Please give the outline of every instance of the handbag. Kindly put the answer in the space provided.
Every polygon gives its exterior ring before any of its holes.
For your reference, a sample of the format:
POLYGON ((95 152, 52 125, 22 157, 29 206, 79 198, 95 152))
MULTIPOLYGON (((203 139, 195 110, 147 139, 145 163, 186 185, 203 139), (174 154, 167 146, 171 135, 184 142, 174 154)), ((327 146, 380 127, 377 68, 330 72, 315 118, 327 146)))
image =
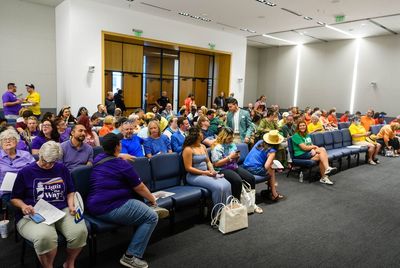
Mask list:
POLYGON ((214 206, 212 210, 211 215, 212 219, 211 224, 212 227, 217 227, 221 233, 225 234, 239 230, 248 227, 248 223, 247 208, 239 202, 240 201, 232 196, 227 197, 227 204, 219 203, 214 206), (213 217, 215 208, 216 210, 218 207, 215 217, 213 217))
POLYGON ((255 189, 251 189, 251 187, 249 183, 245 181, 242 181, 242 189, 240 199, 241 203, 247 208, 247 213, 253 213, 255 208, 255 189))

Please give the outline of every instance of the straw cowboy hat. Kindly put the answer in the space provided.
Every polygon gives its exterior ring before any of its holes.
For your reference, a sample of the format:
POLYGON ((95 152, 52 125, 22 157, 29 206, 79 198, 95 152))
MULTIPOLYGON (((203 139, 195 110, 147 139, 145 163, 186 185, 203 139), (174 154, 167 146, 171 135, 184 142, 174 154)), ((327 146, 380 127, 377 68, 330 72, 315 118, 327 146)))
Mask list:
POLYGON ((277 130, 271 130, 271 131, 265 134, 264 133, 263 139, 266 143, 271 144, 279 144, 283 142, 284 138, 282 135, 281 136, 277 130))

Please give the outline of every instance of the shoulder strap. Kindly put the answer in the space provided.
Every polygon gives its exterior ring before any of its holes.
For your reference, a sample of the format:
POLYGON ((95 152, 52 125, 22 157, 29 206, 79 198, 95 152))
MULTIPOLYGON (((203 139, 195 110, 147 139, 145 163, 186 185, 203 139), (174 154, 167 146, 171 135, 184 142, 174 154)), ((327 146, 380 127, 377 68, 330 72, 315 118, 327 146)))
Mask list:
POLYGON ((101 160, 94 164, 94 167, 104 163, 108 161, 117 158, 114 156, 110 156, 106 157, 102 159, 101 160))

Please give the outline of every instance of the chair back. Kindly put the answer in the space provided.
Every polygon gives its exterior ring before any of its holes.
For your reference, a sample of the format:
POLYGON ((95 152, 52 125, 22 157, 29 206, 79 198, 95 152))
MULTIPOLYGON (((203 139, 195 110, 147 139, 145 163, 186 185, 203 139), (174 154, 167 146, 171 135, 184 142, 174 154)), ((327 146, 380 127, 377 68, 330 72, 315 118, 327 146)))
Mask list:
POLYGON ((372 125, 370 131, 371 129, 371 133, 376 135, 377 134, 378 134, 380 130, 384 125, 383 124, 379 124, 377 125, 372 125))
POLYGON ((93 158, 94 158, 99 154, 104 152, 104 150, 102 146, 97 146, 93 147, 93 158))
POLYGON ((291 137, 288 137, 287 142, 288 143, 288 147, 291 158, 292 160, 294 157, 294 153, 292 139, 291 137))
POLYGON ((153 156, 150 160, 151 171, 153 176, 154 190, 156 191, 170 187, 181 185, 181 179, 180 181, 181 175, 180 168, 179 155, 175 153, 169 154, 160 154, 153 156))
POLYGON ((311 139, 312 137, 313 144, 319 147, 324 147, 325 143, 324 145, 324 138, 323 133, 314 133, 312 134, 311 135, 311 139))
POLYGON ((79 192, 82 197, 83 200, 85 201, 89 193, 90 185, 89 181, 92 170, 92 166, 78 166, 71 171, 71 175, 74 182, 75 188, 77 192, 79 192))
POLYGON ((331 132, 333 139, 333 148, 342 148, 343 146, 343 138, 340 130, 333 130, 335 131, 331 131, 331 132))
POLYGON ((153 183, 152 179, 151 168, 149 160, 147 157, 138 157, 133 161, 129 161, 134 168, 136 172, 139 176, 143 183, 151 190, 153 189, 153 183))
POLYGON ((333 137, 331 132, 329 131, 323 133, 324 142, 324 146, 326 150, 330 150, 333 149, 333 137))
POLYGON ((352 140, 351 135, 349 131, 349 129, 342 129, 340 130, 342 135, 343 141, 343 146, 348 146, 352 145, 352 140))
POLYGON ((347 128, 349 128, 350 124, 349 122, 339 122, 338 125, 339 130, 347 128))
POLYGON ((240 157, 238 163, 238 164, 242 164, 247 156, 249 152, 248 145, 245 143, 239 143, 241 144, 237 144, 237 148, 240 152, 240 157))

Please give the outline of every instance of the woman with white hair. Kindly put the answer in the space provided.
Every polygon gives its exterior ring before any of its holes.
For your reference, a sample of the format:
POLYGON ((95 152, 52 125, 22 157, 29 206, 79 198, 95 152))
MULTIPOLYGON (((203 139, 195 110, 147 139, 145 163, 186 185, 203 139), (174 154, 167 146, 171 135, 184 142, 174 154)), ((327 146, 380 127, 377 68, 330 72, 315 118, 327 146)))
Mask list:
POLYGON ((75 190, 71 176, 67 168, 61 163, 57 162, 62 156, 62 150, 59 144, 53 141, 48 141, 42 145, 39 151, 39 161, 30 164, 19 171, 11 194, 11 202, 15 207, 19 209, 16 213, 15 219, 17 223, 17 229, 21 236, 32 242, 42 267, 53 267, 53 263, 57 252, 57 230, 65 236, 67 243, 67 257, 63 267, 74 267, 75 261, 82 249, 86 245, 87 231, 86 226, 83 220, 76 223, 74 215, 76 214, 74 200, 75 190), (54 223, 50 225, 43 223, 36 223, 29 217, 22 216, 33 216, 36 212, 34 207, 41 198, 65 213, 63 217, 54 223))
MULTIPOLYGON (((7 173, 18 173, 18 171, 27 165, 35 161, 33 157, 29 152, 17 149, 17 145, 20 140, 20 137, 15 130, 11 129, 7 129, 0 133, 0 186, 4 178, 7 173)), ((0 191, 1 202, 8 202, 10 197, 9 193, 0 191)))

